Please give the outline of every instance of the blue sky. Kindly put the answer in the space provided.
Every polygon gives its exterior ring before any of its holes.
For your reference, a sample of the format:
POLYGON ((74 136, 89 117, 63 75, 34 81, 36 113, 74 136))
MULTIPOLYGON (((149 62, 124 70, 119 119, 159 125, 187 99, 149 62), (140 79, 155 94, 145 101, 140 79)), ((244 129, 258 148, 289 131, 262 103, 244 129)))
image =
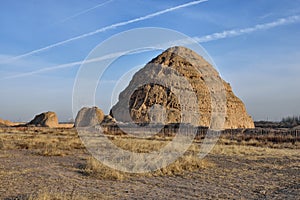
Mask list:
MULTIPOLYGON (((93 48, 113 35, 133 28, 152 27, 169 28, 199 39, 200 44, 205 48, 215 62, 222 77, 231 84, 236 95, 244 101, 250 115, 256 120, 279 120, 286 115, 300 115, 299 77, 300 71, 300 0, 279 1, 275 0, 254 0, 250 1, 234 0, 210 0, 200 3, 191 3, 186 0, 147 1, 139 0, 112 0, 108 1, 98 0, 76 0, 72 1, 64 0, 46 0, 42 1, 32 0, 23 1, 19 0, 2 0, 0 10, 0 78, 1 100, 0 118, 16 121, 29 121, 35 114, 45 111, 51 110, 57 113, 61 121, 66 121, 72 117, 72 91, 77 72, 80 66, 79 64, 53 70, 48 70, 59 65, 83 61, 93 48), (146 16, 190 3, 191 5, 143 19, 146 16), (83 38, 84 34, 103 29, 107 29, 83 38), (130 23, 134 19, 141 19, 130 23), (62 42, 61 44, 50 46, 62 42), (71 38, 75 39, 68 42, 71 38)), ((108 113, 110 104, 104 97, 106 92, 98 92, 96 98, 97 105, 108 113)), ((113 89, 114 83, 121 75, 116 68, 111 79, 107 81, 103 87, 107 90, 113 89)), ((160 52, 155 52, 143 54, 134 64, 144 64, 160 52)), ((124 62, 131 63, 124 58, 124 62)))

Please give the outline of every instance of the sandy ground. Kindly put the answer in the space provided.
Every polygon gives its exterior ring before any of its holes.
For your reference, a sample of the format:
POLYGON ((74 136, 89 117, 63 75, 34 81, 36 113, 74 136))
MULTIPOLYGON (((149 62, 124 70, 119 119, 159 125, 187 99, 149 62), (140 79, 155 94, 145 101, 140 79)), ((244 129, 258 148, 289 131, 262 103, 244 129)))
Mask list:
POLYGON ((215 166, 203 169, 193 172, 187 172, 181 175, 174 176, 154 177, 131 177, 124 180, 103 180, 82 173, 82 169, 86 162, 86 158, 90 155, 83 149, 73 149, 68 155, 62 156, 45 156, 37 154, 35 149, 0 149, 0 199, 27 199, 32 194, 42 191, 46 191, 52 193, 61 193, 65 195, 67 199, 72 199, 76 196, 86 197, 88 199, 299 199, 300 193, 300 149, 272 149, 260 147, 255 147, 232 145, 219 145, 205 158, 215 166))

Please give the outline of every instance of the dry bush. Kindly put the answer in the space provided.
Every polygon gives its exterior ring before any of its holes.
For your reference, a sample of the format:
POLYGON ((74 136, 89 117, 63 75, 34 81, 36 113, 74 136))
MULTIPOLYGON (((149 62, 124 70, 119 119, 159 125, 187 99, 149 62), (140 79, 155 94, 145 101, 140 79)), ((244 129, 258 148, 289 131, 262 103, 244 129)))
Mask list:
MULTIPOLYGON (((197 144, 192 144, 188 150, 183 156, 179 158, 174 162, 167 166, 152 172, 142 173, 129 173, 116 170, 109 167, 105 165, 93 157, 88 158, 86 165, 84 169, 84 173, 98 178, 105 179, 121 180, 127 178, 138 176, 144 176, 148 177, 155 176, 178 175, 185 173, 185 172, 194 171, 214 166, 213 164, 204 159, 200 159, 197 155, 199 148, 197 144)), ((133 142, 134 140, 127 141, 124 138, 120 139, 115 138, 114 140, 119 146, 124 147, 128 150, 138 152, 150 152, 150 150, 157 150, 168 143, 165 141, 156 141, 141 139, 139 141, 133 142)), ((138 165, 141 163, 128 163, 138 165)))
POLYGON ((29 200, 84 200, 88 199, 82 196, 78 195, 72 193, 67 195, 68 194, 59 193, 55 193, 47 191, 42 191, 35 194, 31 194, 28 199, 29 200))
POLYGON ((123 180, 126 176, 127 178, 128 174, 124 172, 121 172, 117 170, 111 168, 103 164, 93 157, 89 157, 87 160, 86 167, 85 165, 84 172, 85 174, 90 175, 97 178, 115 180, 123 180))
POLYGON ((179 175, 185 173, 185 172, 194 171, 214 166, 213 163, 211 163, 204 159, 200 159, 199 157, 195 155, 189 154, 190 155, 185 155, 176 160, 176 161, 165 167, 155 171, 155 172, 149 174, 155 176, 175 175, 179 175))
POLYGON ((57 145, 58 144, 52 143, 54 144, 49 143, 51 144, 45 144, 44 148, 41 148, 37 150, 37 154, 39 155, 46 156, 64 156, 66 155, 66 151, 58 148, 57 145))
POLYGON ((67 199, 66 195, 61 194, 57 194, 46 192, 42 192, 35 195, 35 194, 30 195, 28 199, 29 200, 67 200, 68 198, 67 199))
POLYGON ((206 160, 200 159, 194 155, 187 155, 182 157, 181 157, 174 162, 169 165, 165 167, 152 172, 144 173, 129 173, 116 170, 109 167, 105 165, 93 157, 88 158, 86 165, 84 169, 84 173, 91 176, 102 179, 117 180, 121 180, 132 177, 137 176, 144 176, 148 177, 155 176, 165 176, 180 175, 185 173, 202 169, 209 167, 213 167, 214 165, 206 160))

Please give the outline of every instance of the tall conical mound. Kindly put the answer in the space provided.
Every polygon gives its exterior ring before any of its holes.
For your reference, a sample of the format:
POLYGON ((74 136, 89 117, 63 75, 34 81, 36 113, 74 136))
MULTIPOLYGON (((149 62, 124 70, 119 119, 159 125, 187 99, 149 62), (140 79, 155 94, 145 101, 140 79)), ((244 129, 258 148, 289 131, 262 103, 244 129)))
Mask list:
POLYGON ((212 117, 212 112, 220 108, 212 108, 212 93, 223 90, 224 92, 224 105, 226 108, 225 121, 223 127, 224 129, 245 128, 254 128, 254 122, 248 114, 243 103, 239 98, 235 96, 229 84, 222 80, 216 70, 202 57, 190 49, 183 47, 171 47, 153 59, 143 68, 135 74, 127 87, 119 96, 119 100, 115 106, 111 109, 111 114, 115 117, 117 121, 128 122, 132 121, 136 123, 162 122, 166 123, 191 123, 198 126, 210 126, 212 117), (213 90, 209 89, 206 80, 216 80, 220 80, 220 86, 214 86, 213 90))

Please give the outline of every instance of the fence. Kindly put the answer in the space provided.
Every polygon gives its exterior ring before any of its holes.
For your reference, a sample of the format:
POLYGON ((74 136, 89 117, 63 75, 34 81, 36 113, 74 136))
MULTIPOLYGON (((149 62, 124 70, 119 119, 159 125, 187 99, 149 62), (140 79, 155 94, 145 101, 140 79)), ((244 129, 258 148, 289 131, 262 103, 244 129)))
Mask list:
MULTIPOLYGON (((170 124, 172 125, 167 125, 160 127, 136 127, 125 125, 121 125, 120 127, 116 125, 105 126, 103 130, 109 134, 119 135, 129 133, 139 134, 150 133, 154 136, 156 134, 160 136, 173 136, 179 133, 179 129, 181 134, 195 134, 197 139, 203 139, 208 132, 208 127, 195 127, 188 125, 170 124)), ((267 139, 273 141, 289 141, 291 140, 296 141, 300 141, 300 130, 286 129, 278 128, 280 129, 258 128, 252 129, 229 129, 221 131, 221 136, 233 139, 235 138, 248 139, 267 139)))

